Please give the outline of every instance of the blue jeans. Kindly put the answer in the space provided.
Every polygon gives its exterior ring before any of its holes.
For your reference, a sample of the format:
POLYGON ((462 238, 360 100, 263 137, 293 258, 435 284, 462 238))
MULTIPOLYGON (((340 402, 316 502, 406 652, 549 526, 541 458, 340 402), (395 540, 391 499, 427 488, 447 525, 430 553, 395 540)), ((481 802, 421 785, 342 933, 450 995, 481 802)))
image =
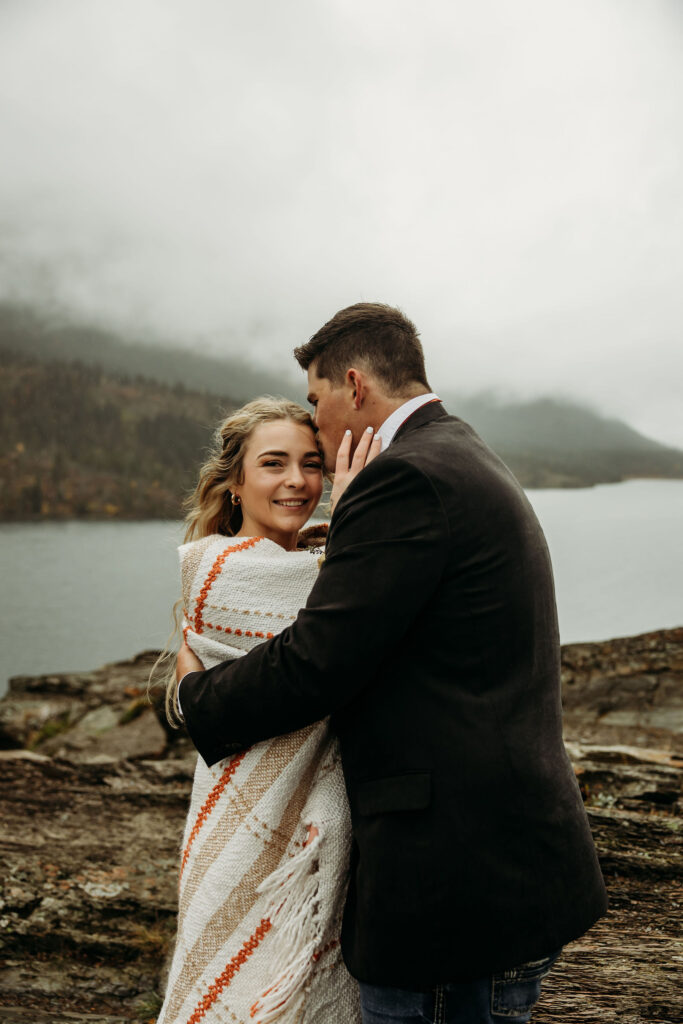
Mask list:
POLYGON ((559 951, 542 959, 518 966, 494 975, 471 981, 443 984, 428 992, 418 992, 360 983, 360 988, 363 1024, 460 1024, 521 1024, 530 1020, 533 1007, 540 995, 541 982, 559 955, 559 951))

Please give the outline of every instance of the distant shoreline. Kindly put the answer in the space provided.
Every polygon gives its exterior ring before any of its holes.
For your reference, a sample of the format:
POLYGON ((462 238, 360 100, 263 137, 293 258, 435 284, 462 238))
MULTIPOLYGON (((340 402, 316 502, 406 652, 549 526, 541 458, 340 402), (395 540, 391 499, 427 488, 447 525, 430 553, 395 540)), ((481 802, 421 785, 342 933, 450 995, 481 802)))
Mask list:
MULTIPOLYGON (((165 522, 171 524, 182 523, 183 519, 182 514, 175 517, 168 515, 157 515, 121 514, 117 512, 115 515, 105 513, 76 516, 54 516, 38 514, 34 516, 16 516, 0 515, 0 525, 19 525, 69 523, 128 523, 165 522)), ((658 481, 676 483, 683 483, 683 477, 638 475, 625 477, 618 480, 599 480, 579 484, 575 483, 536 485, 522 485, 525 491, 548 491, 552 490, 571 491, 588 490, 603 486, 614 486, 639 481, 658 481)), ((329 519, 329 515, 322 513, 311 518, 311 522, 324 522, 329 519)))

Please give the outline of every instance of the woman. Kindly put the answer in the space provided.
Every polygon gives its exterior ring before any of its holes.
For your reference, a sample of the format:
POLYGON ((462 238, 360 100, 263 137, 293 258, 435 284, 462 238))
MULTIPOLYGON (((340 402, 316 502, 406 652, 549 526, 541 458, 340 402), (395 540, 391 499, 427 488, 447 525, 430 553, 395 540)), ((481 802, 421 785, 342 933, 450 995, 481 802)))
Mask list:
MULTIPOLYGON (((255 746, 210 768, 199 758, 182 848, 177 942, 159 1024, 187 1024, 254 1021, 311 1024, 355 1024, 361 1020, 357 988, 340 958, 339 935, 350 847, 349 815, 337 746, 326 721, 255 746)), ((253 401, 224 421, 217 432, 215 449, 203 467, 187 515, 186 543, 180 548, 186 641, 207 668, 230 657, 240 657, 293 620, 315 582, 321 553, 309 531, 299 533, 319 502, 324 470, 310 414, 292 402, 266 398, 253 401)), ((353 475, 341 473, 334 499, 353 475)), ((173 710, 175 686, 170 682, 168 705, 173 710)), ((348 468, 349 437, 343 443, 348 468)))

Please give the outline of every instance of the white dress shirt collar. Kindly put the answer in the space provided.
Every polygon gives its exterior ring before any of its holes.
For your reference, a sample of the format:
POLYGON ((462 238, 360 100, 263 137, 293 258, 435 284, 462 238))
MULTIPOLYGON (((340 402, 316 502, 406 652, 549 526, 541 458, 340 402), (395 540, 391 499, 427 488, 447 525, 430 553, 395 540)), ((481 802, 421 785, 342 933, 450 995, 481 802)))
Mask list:
POLYGON ((382 452, 386 449, 393 439, 399 428, 407 418, 424 405, 433 401, 441 401, 435 393, 429 393, 417 396, 409 400, 396 409, 384 422, 377 432, 382 439, 382 452))

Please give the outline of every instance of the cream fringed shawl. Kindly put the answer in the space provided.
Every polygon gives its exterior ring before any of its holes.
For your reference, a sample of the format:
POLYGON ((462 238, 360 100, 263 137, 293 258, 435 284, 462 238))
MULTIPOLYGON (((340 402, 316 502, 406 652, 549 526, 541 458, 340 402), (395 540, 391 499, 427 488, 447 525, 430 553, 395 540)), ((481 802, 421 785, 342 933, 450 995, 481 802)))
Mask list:
MULTIPOLYGON (((359 991, 340 958, 339 932, 349 864, 350 820, 337 744, 326 721, 260 744, 210 767, 198 758, 181 857, 177 942, 159 1024, 268 1024, 360 1024, 359 991), (319 835, 306 845, 309 824, 317 827, 319 835)), ((318 573, 318 554, 309 550, 290 552, 263 538, 238 539, 215 535, 180 547, 187 642, 207 667, 244 654, 291 623, 307 598, 318 573)))

